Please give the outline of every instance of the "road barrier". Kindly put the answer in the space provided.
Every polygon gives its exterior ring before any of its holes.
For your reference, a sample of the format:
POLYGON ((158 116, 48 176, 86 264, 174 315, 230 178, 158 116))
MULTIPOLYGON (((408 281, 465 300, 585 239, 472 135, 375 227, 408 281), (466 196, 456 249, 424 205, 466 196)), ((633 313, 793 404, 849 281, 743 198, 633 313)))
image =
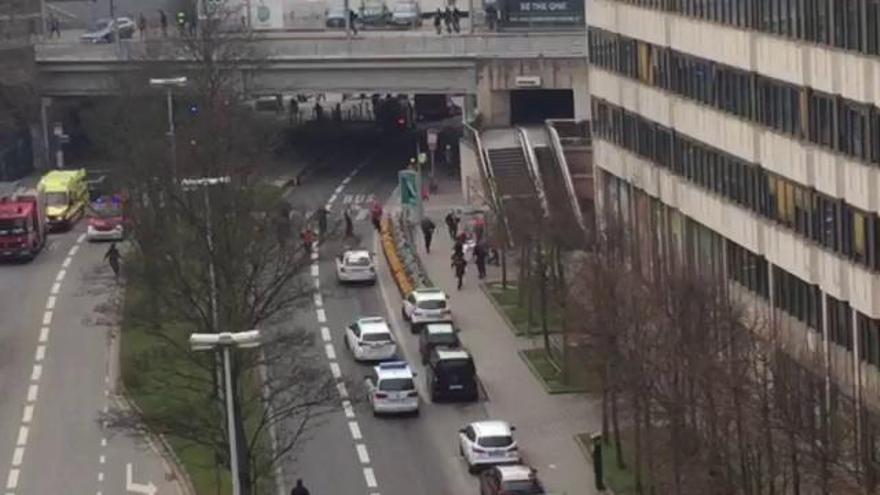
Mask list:
POLYGON ((391 218, 385 217, 381 223, 381 240, 384 253, 393 277, 398 288, 402 296, 408 295, 414 288, 412 280, 408 274, 406 269, 401 260, 395 240, 393 224, 391 218))

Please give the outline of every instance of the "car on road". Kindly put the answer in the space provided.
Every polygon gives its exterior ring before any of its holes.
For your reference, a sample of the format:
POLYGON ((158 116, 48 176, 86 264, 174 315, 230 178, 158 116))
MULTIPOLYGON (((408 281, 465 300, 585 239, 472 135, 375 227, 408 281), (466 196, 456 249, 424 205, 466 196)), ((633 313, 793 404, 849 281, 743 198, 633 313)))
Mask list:
POLYGON ((422 364, 426 363, 429 355, 434 348, 440 346, 455 348, 461 345, 458 335, 458 331, 452 322, 435 322, 426 324, 418 339, 419 349, 422 364))
POLYGON ((495 466, 483 472, 480 477, 480 495, 547 495, 537 476, 537 472, 534 468, 524 465, 506 465, 504 466, 495 466))
POLYGON ((504 421, 494 420, 472 422, 459 430, 459 452, 466 462, 469 472, 474 473, 482 468, 502 464, 519 464, 521 460, 517 443, 512 435, 516 428, 504 421))
POLYGON ((347 250, 335 259, 337 279, 339 283, 351 283, 358 282, 375 283, 377 278, 374 257, 371 252, 363 249, 358 249, 354 250, 347 250))
POLYGON ((452 321, 452 313, 449 307, 449 298, 442 290, 434 288, 420 288, 414 290, 404 299, 401 312, 404 320, 410 323, 411 331, 416 334, 425 323, 448 321, 452 321))
POLYGON ((345 344, 351 351, 356 361, 379 361, 390 360, 396 355, 397 349, 396 343, 391 330, 385 319, 381 317, 365 317, 359 319, 347 327, 345 331, 345 344))
POLYGON ((358 20, 361 25, 365 27, 385 27, 389 19, 389 11, 387 6, 383 1, 369 0, 364 2, 359 10, 358 16, 358 20))
POLYGON ((328 28, 345 28, 348 16, 345 9, 342 7, 336 7, 334 8, 328 9, 325 15, 325 26, 328 28))
POLYGON ((120 241, 124 239, 125 233, 125 222, 124 209, 121 197, 118 195, 108 197, 102 196, 91 203, 87 212, 87 220, 88 224, 86 236, 89 241, 107 240, 120 241))
POLYGON ((111 19, 101 19, 96 22, 94 28, 80 36, 81 41, 92 43, 109 43, 115 41, 115 33, 118 29, 120 39, 132 39, 136 28, 135 22, 130 18, 126 17, 119 17, 114 21, 111 19))
POLYGON ((368 400, 372 408, 374 415, 387 414, 398 414, 407 413, 418 414, 420 401, 414 378, 416 374, 409 366, 406 361, 387 361, 377 365, 365 378, 368 400))
POLYGON ((392 7, 389 24, 399 27, 421 27, 422 23, 421 12, 419 4, 411 0, 403 0, 398 2, 392 7))
POLYGON ((442 399, 460 399, 468 401, 476 401, 479 397, 479 392, 476 369, 473 359, 469 352, 460 348, 436 347, 431 351, 426 364, 426 381, 432 402, 436 402, 442 399))

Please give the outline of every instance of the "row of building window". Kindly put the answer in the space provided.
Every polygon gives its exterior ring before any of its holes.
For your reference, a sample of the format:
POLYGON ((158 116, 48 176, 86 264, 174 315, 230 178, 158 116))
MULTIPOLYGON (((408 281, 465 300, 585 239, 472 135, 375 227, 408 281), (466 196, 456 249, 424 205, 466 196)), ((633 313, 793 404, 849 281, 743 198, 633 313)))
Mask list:
POLYGON ((662 10, 724 24, 729 26, 757 31, 873 55, 880 55, 880 0, 617 0, 626 3, 662 10))
POLYGON ((713 61, 696 57, 596 28, 589 28, 589 44, 591 63, 610 71, 637 79, 646 84, 664 89, 770 128, 798 139, 802 139, 866 162, 880 163, 880 108, 772 79, 756 73, 744 71, 713 61))
POLYGON ((683 215, 616 177, 603 171, 599 178, 604 197, 605 213, 614 215, 624 222, 639 227, 639 239, 643 245, 648 238, 654 238, 656 253, 639 253, 641 266, 652 265, 651 256, 663 255, 672 259, 666 260, 673 268, 679 258, 688 266, 727 277, 769 302, 776 308, 799 320, 819 333, 823 333, 822 300, 824 295, 829 340, 852 352, 854 338, 858 338, 860 360, 880 368, 880 319, 872 319, 860 312, 855 312, 857 322, 856 337, 852 332, 853 310, 849 304, 822 293, 819 287, 808 283, 778 266, 773 266, 763 257, 683 215), (664 249, 663 237, 670 237, 671 252, 664 249), (723 257, 725 262, 720 267, 718 261, 723 257))
POLYGON ((766 218, 776 221, 810 240, 867 268, 880 272, 880 216, 860 210, 846 203, 772 173, 756 164, 747 162, 600 99, 593 98, 593 127, 596 135, 604 137, 694 183, 766 218))

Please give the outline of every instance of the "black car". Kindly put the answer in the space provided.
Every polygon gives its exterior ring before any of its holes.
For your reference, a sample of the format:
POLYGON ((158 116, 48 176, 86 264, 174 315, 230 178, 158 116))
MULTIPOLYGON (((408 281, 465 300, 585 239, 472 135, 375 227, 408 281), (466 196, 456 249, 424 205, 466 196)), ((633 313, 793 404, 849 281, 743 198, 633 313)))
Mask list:
POLYGON ((472 357, 466 350, 459 348, 435 347, 429 354, 426 370, 426 381, 430 389, 431 400, 436 402, 440 399, 459 399, 469 401, 476 401, 479 396, 476 371, 472 357))
POLYGON ((425 330, 419 333, 419 350, 421 357, 422 364, 426 363, 431 352, 435 347, 442 346, 453 348, 461 347, 460 341, 457 335, 458 331, 451 322, 426 323, 425 330))

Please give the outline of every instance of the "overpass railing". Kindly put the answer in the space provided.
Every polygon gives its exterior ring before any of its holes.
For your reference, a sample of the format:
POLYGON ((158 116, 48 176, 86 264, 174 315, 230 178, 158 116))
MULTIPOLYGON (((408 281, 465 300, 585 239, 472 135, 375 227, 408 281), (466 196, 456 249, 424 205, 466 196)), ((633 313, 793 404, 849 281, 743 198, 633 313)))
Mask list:
MULTIPOLYGON (((527 33, 484 33, 473 35, 437 36, 432 33, 421 35, 400 33, 351 39, 335 37, 293 37, 289 38, 265 37, 252 39, 230 38, 219 42, 229 45, 223 49, 229 53, 240 53, 239 58, 246 59, 278 61, 320 59, 392 59, 396 57, 455 58, 580 58, 586 56, 586 38, 583 31, 567 32, 527 33), (239 45, 241 50, 227 49, 239 45)), ((186 51, 178 39, 126 40, 119 46, 115 44, 94 44, 75 42, 51 42, 36 44, 37 61, 48 62, 162 60, 187 60, 186 51)))

